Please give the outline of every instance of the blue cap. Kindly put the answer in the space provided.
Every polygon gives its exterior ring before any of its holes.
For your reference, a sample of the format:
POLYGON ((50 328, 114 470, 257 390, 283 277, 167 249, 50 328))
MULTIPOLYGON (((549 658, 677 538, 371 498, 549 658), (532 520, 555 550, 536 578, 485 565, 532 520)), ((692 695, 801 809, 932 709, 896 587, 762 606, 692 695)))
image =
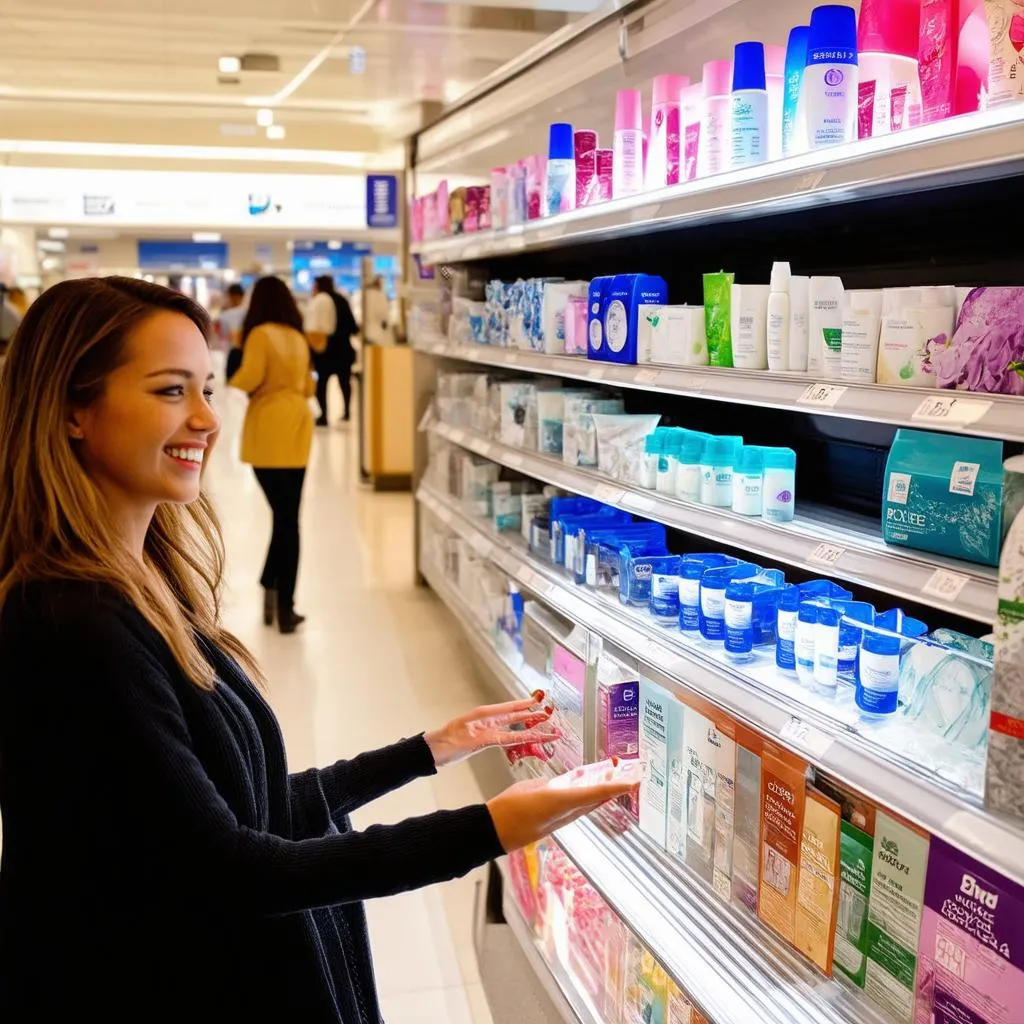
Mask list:
POLYGON ((550 125, 549 134, 548 160, 573 160, 575 155, 573 125, 565 123, 555 123, 550 125))
POLYGON ((792 29, 789 35, 787 47, 785 67, 785 74, 788 79, 791 74, 802 73, 807 64, 807 55, 809 36, 810 31, 809 26, 797 26, 792 29))
POLYGON ((856 12, 854 8, 842 5, 824 5, 815 8, 812 12, 809 29, 807 63, 857 63, 857 35, 856 12), (837 51, 847 51, 846 59, 836 57, 837 51), (822 51, 821 56, 816 58, 815 51, 822 51))
POLYGON ((734 466, 736 456, 742 444, 742 438, 733 436, 712 436, 707 439, 704 445, 702 459, 705 464, 734 466))
POLYGON ((784 469, 795 470, 796 462, 796 454, 794 450, 787 448, 760 448, 761 456, 764 469, 784 469))
POLYGON ((733 71, 733 91, 749 90, 766 90, 765 50, 762 42, 749 41, 736 44, 734 52, 733 71))
POLYGON ((764 468, 762 449, 755 446, 744 446, 740 450, 735 467, 735 472, 753 475, 761 474, 764 468))

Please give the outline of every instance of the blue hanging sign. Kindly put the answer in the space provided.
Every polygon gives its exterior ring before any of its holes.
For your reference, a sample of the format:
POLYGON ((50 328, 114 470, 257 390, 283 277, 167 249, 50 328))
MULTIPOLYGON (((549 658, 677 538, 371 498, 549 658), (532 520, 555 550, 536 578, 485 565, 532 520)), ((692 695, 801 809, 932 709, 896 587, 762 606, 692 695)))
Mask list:
POLYGON ((398 224, 398 180, 396 175, 366 175, 366 219, 368 228, 395 228, 398 224))

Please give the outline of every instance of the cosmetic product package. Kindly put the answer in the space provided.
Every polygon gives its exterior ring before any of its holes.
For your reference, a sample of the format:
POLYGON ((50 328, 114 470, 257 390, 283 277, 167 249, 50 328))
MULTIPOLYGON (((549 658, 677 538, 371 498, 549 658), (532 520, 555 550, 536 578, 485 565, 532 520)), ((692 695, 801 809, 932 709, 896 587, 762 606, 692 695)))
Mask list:
POLYGON ((731 159, 730 168, 734 170, 764 163, 768 158, 768 100, 764 45, 760 42, 752 41, 735 44, 734 52, 730 118, 731 135, 730 146, 731 159))
POLYGON ((702 366, 708 364, 708 354, 704 306, 693 306, 644 305, 639 308, 638 335, 638 363, 651 363, 674 366, 702 366))
POLYGON ((689 79, 684 76, 668 74, 655 76, 652 85, 652 103, 648 150, 645 173, 645 186, 647 190, 654 190, 679 183, 681 158, 681 122, 680 99, 682 91, 689 86, 689 79))
POLYGON ((667 302, 668 294, 667 285, 663 278, 644 274, 631 274, 616 276, 610 285, 604 305, 603 331, 604 347, 603 358, 611 362, 633 364, 637 363, 639 332, 639 307, 646 305, 661 305, 667 302))
POLYGON ((543 155, 534 155, 526 158, 524 162, 526 171, 526 221, 539 220, 544 214, 544 208, 546 161, 543 155))
POLYGON ((985 0, 984 9, 989 31, 990 55, 984 104, 985 108, 1004 104, 1024 101, 1024 8, 1013 0, 985 0))
POLYGON ((789 344, 789 371, 801 373, 808 371, 810 290, 810 277, 793 275, 789 282, 790 309, 789 344))
POLYGON ((733 363, 731 324, 731 293, 735 278, 733 273, 724 272, 703 274, 703 282, 706 336, 710 366, 719 367, 732 367, 733 363))
POLYGON ((767 321, 768 303, 771 290, 769 285, 747 285, 733 284, 730 299, 731 337, 733 366, 738 369, 757 370, 768 370, 767 345, 767 321))
POLYGON ((697 177, 702 178, 729 170, 731 163, 731 152, 732 60, 717 60, 705 63, 703 67, 703 105, 697 168, 697 177))
POLYGON ((806 116, 808 145, 813 150, 849 143, 857 139, 858 67, 856 12, 854 8, 838 5, 822 5, 812 11, 808 38, 807 61, 802 84, 802 108, 806 116))
POLYGON ((565 123, 550 124, 544 200, 544 216, 552 216, 576 209, 576 192, 577 184, 574 151, 574 139, 572 125, 565 123))
POLYGON ((811 375, 837 380, 841 378, 842 308, 845 295, 842 280, 838 277, 811 277, 810 282, 808 324, 808 353, 807 370, 811 375))
POLYGON ((588 295, 589 306, 588 319, 588 358, 602 360, 607 359, 607 348, 604 330, 604 321, 608 294, 615 278, 611 276, 601 276, 593 279, 590 283, 588 295))
POLYGON ((807 52, 809 32, 809 26, 797 26, 790 31, 786 48, 782 124, 782 156, 789 156, 804 152, 807 148, 806 118, 801 106, 803 78, 807 63, 807 52))
POLYGON ((639 823, 641 830, 663 849, 666 845, 668 793, 668 738, 669 720, 672 706, 678 703, 668 692, 645 678, 640 679, 639 748, 640 759, 644 766, 644 776, 639 795, 639 823))
POLYGON ((736 462, 744 440, 739 436, 709 437, 704 443, 701 459, 701 482, 700 503, 712 507, 731 508, 733 501, 733 479, 736 462))
POLYGON ((686 771, 686 829, 685 860, 688 866, 710 885, 713 881, 715 840, 716 750, 721 741, 713 722, 689 705, 684 713, 683 754, 686 771))
POLYGON ((542 287, 542 307, 541 314, 543 351, 550 354, 564 354, 566 350, 566 341, 567 313, 570 300, 587 300, 589 292, 589 281, 563 281, 561 282, 545 282, 542 287))
POLYGON ((595 413, 613 415, 624 414, 624 404, 621 399, 607 397, 573 396, 566 399, 563 432, 563 460, 567 465, 597 468, 598 462, 598 445, 596 429, 592 418, 595 413))
POLYGON ((871 384, 876 380, 881 323, 882 291, 851 291, 846 294, 842 316, 842 328, 840 374, 842 380, 854 383, 871 384))
POLYGON ((767 93, 768 97, 768 111, 767 132, 768 160, 773 161, 782 158, 782 136, 785 95, 785 81, 786 47, 770 44, 764 44, 767 93))
POLYGON ((598 148, 596 158, 597 173, 595 194, 592 203, 598 203, 608 201, 613 197, 613 185, 615 158, 613 149, 604 149, 598 148))
POLYGON ((696 179, 700 150, 701 126, 703 115, 703 83, 696 83, 683 89, 680 96, 681 138, 681 158, 680 181, 691 181, 696 179))
POLYGON ((761 735, 737 724, 734 824, 732 853, 731 900, 753 914, 757 914, 761 813, 761 735))
POLYGON ((950 353, 955 321, 956 290, 948 286, 926 288, 884 289, 882 299, 882 314, 876 373, 877 383, 909 387, 938 387, 937 365, 945 365, 948 371, 956 360, 950 353))
POLYGON ((619 92, 616 97, 612 197, 617 199, 642 192, 644 185, 644 161, 643 157, 644 135, 642 112, 642 97, 639 90, 626 89, 619 92))
POLYGON ((491 172, 491 224, 494 229, 502 229, 508 226, 509 220, 509 177, 507 168, 494 168, 491 172))
POLYGON ((919 70, 922 94, 922 119, 926 123, 942 120, 954 114, 956 101, 961 0, 921 0, 919 70))
POLYGON ((448 218, 450 235, 459 235, 464 233, 467 199, 467 190, 464 186, 452 190, 448 197, 448 218))
POLYGON ((576 208, 588 206, 595 200, 596 190, 598 134, 589 130, 577 130, 574 134, 574 153, 576 184, 576 208))
POLYGON ((564 354, 575 356, 586 356, 588 349, 588 307, 589 285, 587 293, 580 297, 570 296, 567 302, 564 317, 564 354))
POLYGON ((790 324, 791 311, 790 290, 791 269, 789 262, 774 262, 772 269, 767 310, 766 353, 768 370, 786 372, 789 368, 790 324))
POLYGON ((556 643, 552 650, 548 675, 550 691, 548 695, 555 710, 550 723, 560 731, 561 735, 553 744, 553 753, 550 764, 557 773, 568 772, 584 764, 583 722, 583 709, 586 672, 586 663, 573 652, 556 643))
POLYGON ((808 788, 801 836, 794 946, 826 976, 831 976, 840 880, 841 806, 816 789, 808 788))
POLYGON ((909 110, 922 105, 918 57, 919 53, 921 14, 921 0, 862 0, 858 28, 859 93, 858 112, 858 138, 866 138, 898 132, 909 126, 909 110))
POLYGON ((646 439, 656 428, 660 419, 660 414, 631 414, 610 415, 594 413, 593 420, 597 438, 598 471, 627 484, 639 484, 642 476, 642 464, 646 439))

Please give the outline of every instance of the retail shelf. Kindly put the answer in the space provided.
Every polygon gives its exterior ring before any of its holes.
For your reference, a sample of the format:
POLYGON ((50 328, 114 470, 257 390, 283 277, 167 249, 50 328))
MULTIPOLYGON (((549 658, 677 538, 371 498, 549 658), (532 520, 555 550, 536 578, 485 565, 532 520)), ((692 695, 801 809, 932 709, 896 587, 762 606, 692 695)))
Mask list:
POLYGON ((417 350, 436 356, 510 369, 619 387, 723 402, 791 410, 826 416, 943 431, 1024 442, 1024 400, 1019 397, 836 382, 816 381, 806 375, 700 367, 688 368, 654 365, 624 365, 494 346, 452 344, 439 335, 412 339, 417 350))
POLYGON ((881 540, 879 523, 867 517, 838 513, 824 507, 800 502, 798 515, 790 524, 777 524, 686 501, 621 483, 591 470, 572 467, 556 459, 494 442, 474 432, 436 422, 431 429, 446 440, 526 475, 721 544, 741 548, 767 560, 827 574, 908 601, 912 601, 991 626, 996 616, 997 571, 991 568, 887 545, 881 540))
POLYGON ((603 1024, 603 1018, 594 1008, 589 1000, 562 965, 550 962, 543 954, 527 923, 510 895, 506 894, 503 903, 503 911, 506 921, 545 991, 560 1014, 568 1024, 603 1024))
POLYGON ((585 208, 511 228, 466 234, 420 243, 413 249, 428 263, 466 262, 706 224, 792 212, 821 204, 853 202, 1011 176, 1024 169, 1020 138, 1024 114, 1011 105, 836 148, 825 156, 817 152, 585 208))
POLYGON ((561 615, 592 630, 638 662, 648 677, 681 696, 690 690, 859 791, 879 805, 889 807, 1020 884, 1024 884, 1024 831, 1017 823, 985 810, 962 780, 946 781, 938 774, 960 766, 914 765, 905 755, 917 736, 894 721, 873 725, 864 724, 852 703, 831 703, 785 679, 766 664, 739 672, 722 655, 690 642, 680 633, 659 627, 653 619, 599 592, 576 586, 558 570, 529 552, 518 535, 493 532, 486 523, 466 515, 453 500, 423 485, 416 496, 420 503, 471 544, 481 557, 487 557, 561 615))

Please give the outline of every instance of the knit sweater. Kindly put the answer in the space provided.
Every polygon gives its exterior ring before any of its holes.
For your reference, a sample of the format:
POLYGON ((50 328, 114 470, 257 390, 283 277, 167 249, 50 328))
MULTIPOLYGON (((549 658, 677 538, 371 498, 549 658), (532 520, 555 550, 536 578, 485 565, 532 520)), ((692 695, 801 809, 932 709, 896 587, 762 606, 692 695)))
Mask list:
POLYGON ((208 1020, 379 1023, 380 1018, 362 901, 450 879, 502 854, 487 807, 479 805, 354 832, 347 813, 418 776, 434 773, 433 757, 422 736, 321 769, 288 775, 281 732, 269 707, 235 661, 206 641, 203 648, 218 678, 214 691, 201 690, 184 677, 165 643, 137 611, 108 588, 82 583, 29 585, 10 594, 0 617, 0 808, 4 821, 0 872, 0 1020, 9 1023, 76 1019, 95 1009, 108 1021, 208 1020))

